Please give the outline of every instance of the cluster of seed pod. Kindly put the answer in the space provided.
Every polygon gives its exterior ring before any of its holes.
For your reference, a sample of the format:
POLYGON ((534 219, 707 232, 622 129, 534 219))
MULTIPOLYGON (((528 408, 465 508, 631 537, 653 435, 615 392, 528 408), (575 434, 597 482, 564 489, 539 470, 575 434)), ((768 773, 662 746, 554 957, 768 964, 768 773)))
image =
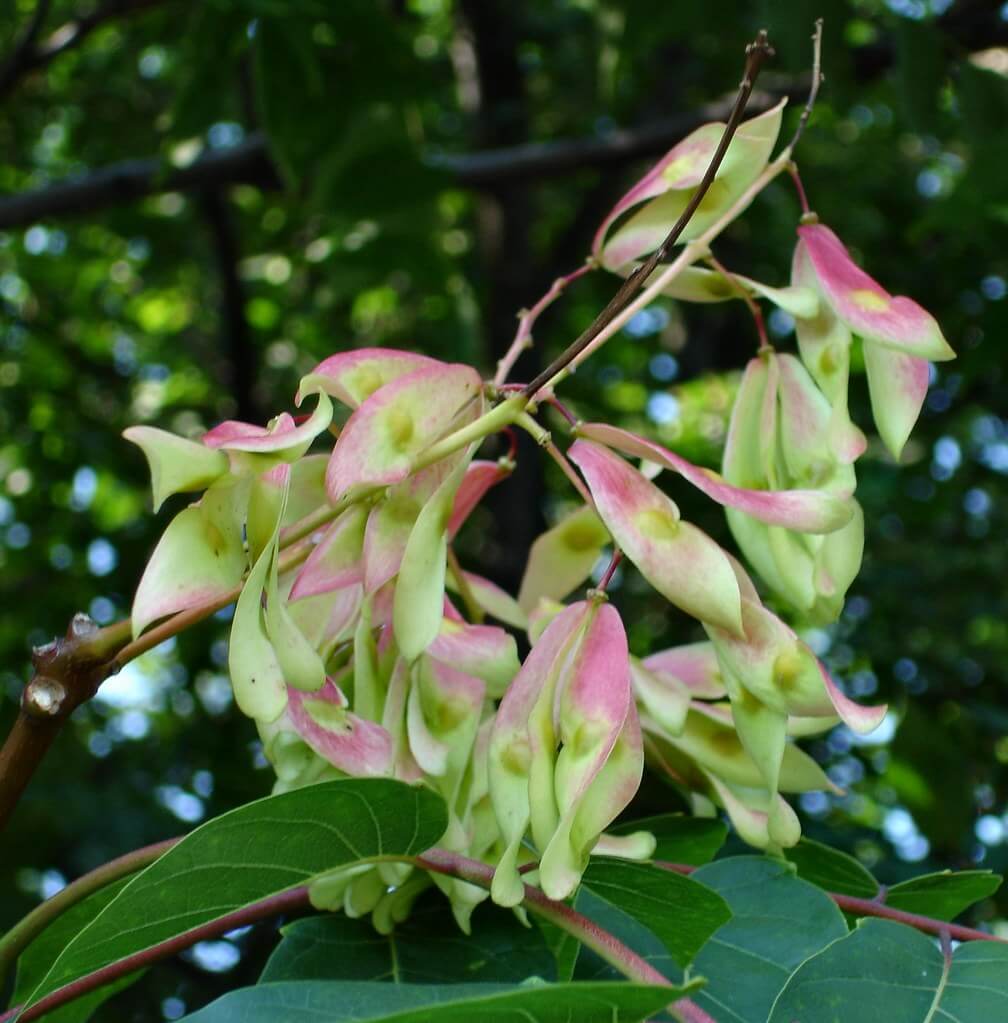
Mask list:
MULTIPOLYGON (((521 902, 523 877, 560 900, 573 894, 592 852, 647 858, 654 846, 650 836, 604 834, 637 792, 646 759, 707 807, 722 806, 748 843, 775 851, 798 842, 800 826, 783 793, 832 787, 822 770, 791 741, 843 722, 860 733, 875 728, 885 711, 850 702, 798 635, 770 609, 742 564, 683 516, 654 476, 665 470, 724 506, 740 550, 763 584, 807 622, 833 622, 860 565, 864 533, 853 465, 866 443, 846 409, 852 335, 863 339, 874 415, 884 442, 898 455, 922 405, 930 360, 952 356, 932 317, 909 299, 894 298, 857 268, 833 233, 807 216, 799 229, 790 285, 780 288, 691 266, 668 289, 678 299, 709 302, 754 293, 787 308, 797 323, 798 355, 778 354, 764 344, 744 373, 732 416, 722 474, 695 465, 649 439, 603 423, 577 423, 567 457, 580 471, 586 503, 534 543, 517 598, 460 566, 450 551, 454 537, 487 490, 507 477, 513 464, 475 459, 482 438, 514 423, 529 425, 527 399, 500 397, 473 368, 400 351, 367 349, 333 355, 302 379, 296 402, 314 397, 315 411, 298 421, 284 412, 265 427, 227 421, 195 442, 146 426, 126 431, 150 462, 156 508, 174 492, 203 492, 166 527, 133 601, 134 632, 178 611, 236 600, 228 666, 237 704, 256 723, 280 790, 340 776, 386 776, 434 788, 448 805, 450 823, 441 845, 496 867, 491 897, 504 906, 521 902), (639 659, 631 657, 619 613, 600 590, 565 605, 612 544, 666 600, 697 620, 709 639, 639 659), (309 453, 334 422, 334 406, 343 410, 331 453, 309 453), (522 664, 516 636, 531 647, 522 664)), ((698 184, 722 128, 713 124, 684 140, 619 202, 595 238, 596 263, 623 274, 657 245, 698 184)), ((443 888, 463 929, 485 890, 398 864, 347 867, 314 883, 315 902, 392 927, 431 883, 443 888)), ((687 237, 697 235, 745 193, 769 159, 781 123, 779 106, 740 129, 687 237)))

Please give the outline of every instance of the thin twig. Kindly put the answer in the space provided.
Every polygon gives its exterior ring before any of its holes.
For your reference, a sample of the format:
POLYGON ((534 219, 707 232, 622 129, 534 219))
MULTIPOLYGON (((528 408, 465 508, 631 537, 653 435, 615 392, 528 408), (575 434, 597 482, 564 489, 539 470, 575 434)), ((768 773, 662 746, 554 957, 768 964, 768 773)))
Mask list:
POLYGON ((543 311, 557 299, 570 283, 597 268, 594 260, 589 259, 578 269, 555 280, 549 289, 530 309, 520 312, 518 329, 510 347, 504 356, 499 360, 493 383, 499 387, 503 385, 522 352, 533 346, 532 327, 543 311))
POLYGON ((807 215, 811 212, 806 192, 796 163, 792 161, 788 167, 788 172, 796 189, 803 216, 807 215))
POLYGON ((665 290, 684 270, 709 254, 710 243, 749 206, 756 196, 762 192, 772 180, 785 170, 789 162, 789 151, 785 150, 775 160, 767 165, 758 177, 724 213, 719 219, 695 239, 688 243, 674 260, 655 274, 654 279, 577 354, 566 367, 559 371, 546 385, 551 388, 576 370, 579 365, 593 354, 637 313, 663 294, 665 290))
POLYGON ((576 427, 579 422, 578 417, 563 403, 554 395, 551 395, 548 399, 548 403, 555 408, 571 427, 576 427))
POLYGON ((760 342, 759 351, 767 351, 773 349, 768 340, 765 322, 760 306, 748 291, 738 280, 735 275, 726 269, 711 252, 706 260, 725 280, 737 293, 747 306, 754 320, 760 342))
POLYGON ((793 151, 801 137, 808 122, 815 104, 820 86, 824 79, 821 69, 821 52, 823 25, 823 18, 818 18, 815 22, 814 32, 812 36, 813 48, 813 60, 811 84, 808 98, 800 116, 796 130, 787 148, 793 151))
POLYGON ((718 145, 704 174, 689 202, 662 243, 645 262, 630 274, 610 301, 575 341, 527 386, 524 393, 531 399, 544 386, 575 359, 633 300, 645 285, 656 267, 665 261, 712 184, 729 146, 740 124, 756 80, 765 61, 774 55, 765 31, 761 30, 754 41, 747 46, 745 68, 736 99, 718 145))
POLYGON ((1004 939, 976 929, 943 921, 897 909, 875 901, 830 892, 827 893, 840 908, 855 915, 878 917, 905 924, 923 932, 941 936, 942 930, 947 930, 952 937, 960 941, 979 940, 1006 943, 1004 939))
POLYGON ((611 559, 598 584, 592 589, 599 593, 605 593, 619 565, 623 558, 623 553, 619 547, 615 547, 611 559))
POLYGON ((584 501, 587 506, 593 509, 595 508, 595 502, 589 490, 569 461, 552 440, 543 446, 547 453, 555 462, 584 501))

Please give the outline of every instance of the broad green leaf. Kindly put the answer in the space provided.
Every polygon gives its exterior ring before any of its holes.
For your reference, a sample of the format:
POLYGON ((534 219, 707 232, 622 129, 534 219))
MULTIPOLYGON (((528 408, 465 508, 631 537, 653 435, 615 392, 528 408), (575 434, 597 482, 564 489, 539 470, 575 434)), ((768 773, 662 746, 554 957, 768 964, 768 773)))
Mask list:
MULTIPOLYGON (((575 899, 575 909, 633 951, 654 968, 672 980, 678 980, 682 975, 682 971, 667 949, 651 929, 645 926, 637 919, 610 902, 595 895, 589 888, 582 886, 575 899)), ((588 947, 577 943, 578 952, 572 977, 580 981, 620 980, 622 976, 617 969, 588 947)))
MULTIPOLYGON (((721 860, 698 869, 692 876, 724 897, 733 916, 697 954, 693 971, 707 978, 708 984, 695 996, 698 1003, 720 1023, 752 1023, 765 1021, 779 991, 798 964, 848 932, 841 912, 825 893, 793 876, 788 865, 766 857, 746 856, 721 860)), ((803 1023, 819 1023, 819 1016, 795 1016, 803 1023)))
POLYGON ((945 959, 933 939, 908 927, 886 920, 866 919, 846 937, 804 962, 793 974, 775 1002, 767 1023, 848 1023, 853 1020, 883 1020, 887 1023, 991 1023, 1008 1018, 1008 945, 978 941, 961 945, 950 959, 945 959))
POLYGON ((861 898, 874 898, 879 890, 878 883, 870 872, 858 861, 846 853, 810 839, 804 838, 797 845, 784 851, 786 858, 797 867, 798 877, 828 891, 861 898))
POLYGON ((616 906, 653 932, 681 967, 688 966, 698 951, 717 929, 729 919, 731 914, 728 905, 719 895, 690 878, 647 864, 627 861, 598 859, 592 862, 583 875, 583 884, 597 897, 616 906))
POLYGON ((279 982, 234 991, 185 1019, 181 1023, 379 1023, 570 1023, 635 1023, 650 1017, 680 993, 677 988, 621 982, 507 986, 483 984, 449 985, 392 985, 379 982, 279 982))
POLYGON ((616 825, 608 829, 608 833, 622 835, 645 830, 654 835, 657 843, 651 858, 655 860, 697 866, 707 863, 712 860, 724 843, 727 836, 727 826, 719 819, 689 817, 682 814, 666 814, 616 825))
POLYGON ((128 883, 97 917, 69 943, 32 995, 30 1004, 74 979, 227 914, 246 905, 305 882, 323 871, 379 854, 411 855, 429 848, 439 839, 447 824, 444 804, 432 791, 385 779, 347 779, 315 785, 252 802, 202 825, 128 883))
POLYGON ((535 975, 550 982, 556 975, 555 961, 540 931, 524 926, 513 913, 488 904, 478 906, 472 918, 472 935, 461 933, 441 893, 432 893, 413 909, 408 919, 387 935, 377 934, 370 920, 353 920, 339 913, 297 920, 283 929, 283 939, 268 961, 260 978, 260 983, 296 980, 362 980, 414 984, 449 984, 455 982, 519 982, 535 975))
MULTIPOLYGON (((13 1006, 24 1002, 44 978, 62 951, 78 932, 100 913, 128 882, 130 878, 124 877, 93 893, 67 909, 55 919, 31 942, 18 959, 15 987, 9 1003, 13 1006)), ((141 974, 137 971, 50 1012, 45 1018, 52 1023, 82 1023, 90 1017, 96 1008, 118 991, 138 980, 141 974)))
POLYGON ((270 150, 288 185, 293 186, 300 181, 306 167, 317 147, 317 141, 303 130, 303 121, 291 115, 293 102, 298 102, 303 110, 305 104, 318 101, 324 90, 318 55, 307 32, 293 19, 266 17, 258 20, 252 51, 257 104, 269 133, 270 150))
POLYGON ((573 978, 579 955, 583 951, 583 947, 572 935, 542 918, 534 919, 554 959, 557 981, 566 982, 573 978))
POLYGON ((944 920, 951 921, 971 905, 994 894, 1003 882, 1001 877, 988 871, 973 870, 954 873, 948 871, 923 875, 895 885, 888 889, 885 900, 887 906, 944 920))

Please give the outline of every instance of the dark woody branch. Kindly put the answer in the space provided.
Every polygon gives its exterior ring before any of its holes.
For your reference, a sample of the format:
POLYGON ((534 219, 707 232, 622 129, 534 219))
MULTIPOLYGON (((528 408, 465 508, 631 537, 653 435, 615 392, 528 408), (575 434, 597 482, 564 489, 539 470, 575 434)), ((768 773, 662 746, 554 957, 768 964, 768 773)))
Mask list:
POLYGON ((43 68, 60 55, 79 46, 94 30, 117 18, 131 15, 162 4, 166 0, 107 0, 89 13, 68 21, 42 40, 37 41, 49 7, 49 0, 39 0, 33 14, 14 49, 0 67, 0 100, 15 89, 27 75, 43 68))
MULTIPOLYGON (((167 192, 187 192, 246 183, 267 190, 280 189, 281 181, 263 136, 254 133, 241 143, 225 150, 209 151, 185 168, 170 168, 157 158, 130 159, 37 189, 0 199, 0 230, 19 227, 54 218, 92 214, 105 208, 167 192)), ((428 163, 460 187, 483 189, 508 183, 537 181, 586 169, 605 169, 659 154, 701 124, 729 116, 733 103, 727 100, 657 123, 593 138, 527 144, 470 154, 429 156, 428 163)), ((765 92, 753 96, 748 109, 755 114, 769 108, 786 92, 765 92)), ((793 92, 805 95, 805 84, 793 92)))

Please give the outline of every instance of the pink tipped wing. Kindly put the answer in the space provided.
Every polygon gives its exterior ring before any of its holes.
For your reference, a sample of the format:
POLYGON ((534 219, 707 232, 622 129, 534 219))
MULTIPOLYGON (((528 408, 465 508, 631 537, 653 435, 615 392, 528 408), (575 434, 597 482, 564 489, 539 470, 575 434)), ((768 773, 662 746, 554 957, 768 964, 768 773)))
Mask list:
POLYGON ((726 693, 714 648, 709 642, 700 642, 671 648, 654 654, 644 659, 643 664, 651 672, 660 678, 668 676, 684 684, 695 697, 703 699, 722 699, 726 693))
POLYGON ((877 345, 865 344, 864 357, 873 416, 880 435, 895 459, 899 457, 923 406, 930 380, 930 363, 925 359, 905 354, 877 345))
POLYGON ((298 405, 301 395, 315 389, 324 391, 352 408, 356 408, 375 391, 396 379, 417 370, 437 365, 436 360, 410 352, 383 348, 366 348, 335 354, 324 360, 302 380, 298 396, 298 405))
POLYGON ((354 506, 345 512, 331 524, 298 573, 290 593, 290 599, 295 600, 344 588, 360 581, 364 577, 361 558, 367 512, 363 506, 354 506))
POLYGON ((821 224, 799 226, 798 233, 805 246, 823 291, 839 317, 856 333, 868 340, 889 346, 903 353, 934 360, 947 360, 955 357, 933 317, 917 303, 906 297, 892 296, 872 278, 855 264, 843 244, 833 231, 821 224))
POLYGON ((719 473, 695 465, 678 455, 657 444, 623 429, 603 424, 586 424, 578 427, 578 435, 605 444, 631 456, 642 458, 678 473, 709 497, 723 505, 732 507, 762 521, 803 532, 820 533, 830 532, 845 525, 852 515, 847 502, 837 496, 816 490, 765 491, 742 488, 727 483, 719 473))
POLYGON ((742 634, 739 588, 732 566, 725 553, 716 543, 695 527, 681 520, 677 508, 667 496, 630 465, 605 447, 579 439, 569 450, 568 455, 578 465, 585 477, 601 518, 619 546, 650 583, 671 602, 702 621, 715 624, 735 634, 742 634))
POLYGON ((463 426, 478 417, 482 409, 482 381, 474 369, 463 365, 435 363, 398 378, 378 389, 357 408, 345 425, 336 444, 327 469, 326 486, 331 500, 336 501, 353 486, 378 487, 392 485, 405 479, 421 452, 453 429, 463 426))
POLYGON ((456 494, 448 526, 448 534, 449 540, 453 539, 470 514, 483 498, 490 488, 509 476, 511 470, 496 462, 484 460, 475 460, 468 467, 456 494))
POLYGON ((313 694, 303 693, 291 687, 288 691, 287 714, 293 727, 305 742, 319 755, 341 770, 354 777, 380 776, 388 774, 391 768, 392 752, 391 736, 382 726, 350 714, 346 709, 346 698, 330 677, 319 692, 313 694))

